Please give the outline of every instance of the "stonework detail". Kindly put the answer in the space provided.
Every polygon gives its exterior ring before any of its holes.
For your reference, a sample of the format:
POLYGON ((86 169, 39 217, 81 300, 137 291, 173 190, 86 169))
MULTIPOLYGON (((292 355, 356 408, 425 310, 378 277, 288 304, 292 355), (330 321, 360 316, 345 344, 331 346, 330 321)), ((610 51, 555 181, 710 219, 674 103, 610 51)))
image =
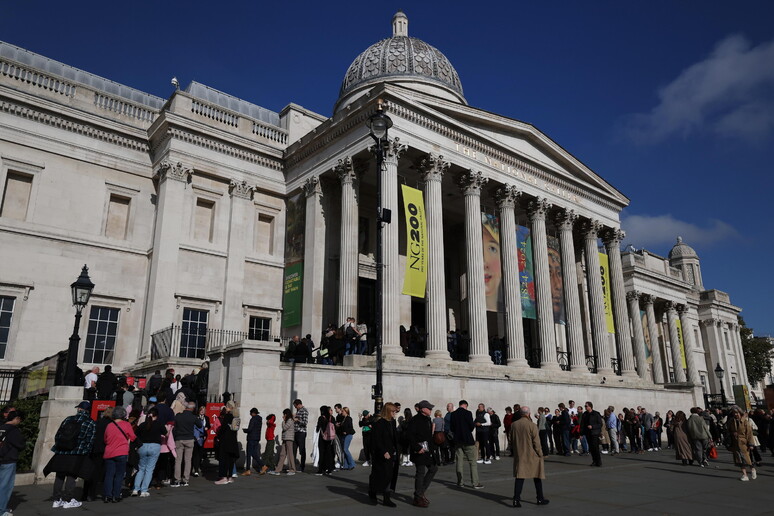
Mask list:
POLYGON ((515 208, 519 198, 522 194, 521 189, 520 191, 516 185, 509 185, 505 184, 496 191, 495 197, 498 203, 498 207, 502 210, 507 208, 511 209, 515 208))
POLYGON ((466 173, 462 175, 459 181, 459 186, 465 195, 474 195, 479 196, 481 192, 481 188, 490 180, 479 171, 477 172, 471 169, 466 173))
POLYGON ((181 162, 174 163, 167 161, 162 161, 158 173, 160 180, 171 179, 183 182, 188 183, 193 173, 192 169, 183 166, 181 162))
POLYGON ((342 159, 339 159, 337 164, 334 168, 334 170, 337 175, 342 183, 343 184, 354 184, 356 180, 356 176, 352 160, 349 156, 342 159))
POLYGON ((586 239, 594 239, 598 238, 600 232, 603 228, 602 224, 597 220, 590 220, 583 223, 581 229, 586 239))
POLYGON ((303 189, 306 197, 310 197, 314 195, 322 195, 322 188, 319 176, 311 176, 304 182, 303 189))
POLYGON ((566 229, 571 230, 577 221, 578 217, 574 210, 570 209, 562 209, 554 218, 554 222, 559 229, 566 229))
POLYGON ((245 181, 231 180, 229 187, 229 192, 232 197, 236 197, 246 199, 251 201, 253 197, 253 193, 257 188, 254 186, 250 185, 245 181))
POLYGON ((530 220, 538 220, 536 219, 544 220, 548 212, 552 207, 552 205, 547 199, 543 198, 539 198, 530 202, 527 209, 530 220))
POLYGON ((433 180, 434 181, 441 181, 445 172, 450 168, 450 162, 444 160, 443 156, 430 153, 418 163, 418 167, 422 175, 423 180, 426 182, 433 180))

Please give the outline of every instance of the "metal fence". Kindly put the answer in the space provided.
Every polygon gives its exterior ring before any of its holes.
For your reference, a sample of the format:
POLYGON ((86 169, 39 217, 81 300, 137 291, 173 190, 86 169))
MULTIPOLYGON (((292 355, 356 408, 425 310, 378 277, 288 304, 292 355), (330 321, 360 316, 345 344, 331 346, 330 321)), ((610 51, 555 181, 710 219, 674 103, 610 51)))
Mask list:
POLYGON ((586 355, 586 365, 590 373, 596 374, 597 372, 597 359, 595 355, 586 355))
POLYGON ((151 335, 151 359, 155 360, 167 358, 187 358, 204 359, 207 352, 244 340, 256 340, 281 343, 286 344, 287 340, 281 337, 268 335, 261 332, 254 333, 248 332, 207 328, 203 329, 195 326, 182 326, 172 325, 151 335))
POLYGON ((611 357, 611 366, 616 375, 620 376, 622 375, 621 366, 621 361, 617 358, 613 357, 612 359, 611 357))
POLYGON ((557 351, 557 360, 560 366, 563 371, 570 371, 570 365, 569 352, 563 351, 557 351))
POLYGON ((63 384, 67 358, 67 351, 60 351, 59 353, 35 362, 18 370, 0 369, 0 404, 5 404, 13 400, 48 394, 51 387, 63 384))

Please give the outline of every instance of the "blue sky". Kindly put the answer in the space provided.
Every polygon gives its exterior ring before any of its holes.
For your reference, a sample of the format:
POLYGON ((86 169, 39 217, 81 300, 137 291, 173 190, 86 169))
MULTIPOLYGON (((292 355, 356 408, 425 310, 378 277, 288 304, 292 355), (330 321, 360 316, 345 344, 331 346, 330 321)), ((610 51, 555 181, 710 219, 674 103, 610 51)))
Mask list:
POLYGON ((621 217, 630 244, 666 256, 678 234, 701 255, 705 287, 727 291, 757 334, 774 334, 770 295, 774 287, 774 218, 769 207, 774 188, 774 1, 647 1, 461 2, 291 2, 73 2, 0 0, 3 21, 0 39, 164 98, 171 94, 170 77, 177 76, 183 86, 193 79, 275 111, 292 102, 329 116, 344 74, 351 61, 370 44, 390 34, 390 18, 399 7, 409 16, 409 32, 443 51, 458 71, 469 104, 534 124, 628 196, 632 201, 621 217))

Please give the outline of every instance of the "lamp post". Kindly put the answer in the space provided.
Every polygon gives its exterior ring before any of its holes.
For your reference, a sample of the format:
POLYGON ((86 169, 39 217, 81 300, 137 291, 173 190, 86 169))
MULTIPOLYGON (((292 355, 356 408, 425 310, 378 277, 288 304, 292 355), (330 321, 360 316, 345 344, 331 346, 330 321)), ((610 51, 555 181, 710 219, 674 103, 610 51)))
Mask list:
POLYGON ((725 392, 723 384, 724 370, 718 362, 714 372, 719 381, 720 385, 721 393, 721 398, 723 407, 727 406, 726 405, 726 399, 725 392))
POLYGON ((392 121, 384 112, 382 100, 380 98, 377 102, 377 111, 366 122, 370 135, 375 141, 374 151, 377 159, 377 225, 376 260, 377 285, 376 283, 376 382, 372 389, 372 398, 374 402, 374 414, 380 413, 383 406, 383 385, 382 381, 383 373, 382 341, 383 331, 383 225, 391 222, 391 210, 382 208, 382 197, 381 178, 384 160, 384 152, 388 142, 388 130, 393 125, 392 121))
POLYGON ((80 275, 76 281, 71 284, 72 301, 76 309, 75 320, 73 331, 69 341, 68 352, 64 382, 65 385, 70 386, 82 385, 78 378, 77 371, 79 344, 80 338, 78 334, 82 311, 88 302, 95 285, 91 281, 88 274, 88 267, 84 265, 80 275))

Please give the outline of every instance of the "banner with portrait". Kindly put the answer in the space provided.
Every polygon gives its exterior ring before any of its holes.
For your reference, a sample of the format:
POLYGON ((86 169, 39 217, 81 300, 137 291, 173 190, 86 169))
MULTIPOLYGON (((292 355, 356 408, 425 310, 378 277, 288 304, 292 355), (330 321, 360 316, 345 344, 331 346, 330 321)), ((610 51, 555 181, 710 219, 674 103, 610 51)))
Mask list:
POLYGON ((300 193, 287 200, 286 219, 285 258, 285 267, 283 287, 283 306, 282 327, 286 328, 301 325, 303 287, 305 214, 306 198, 300 193))
POLYGON ((406 268, 402 293, 415 297, 424 298, 426 293, 427 273, 427 237, 425 211, 422 191, 402 184, 402 190, 406 223, 407 242, 406 257, 406 268))
POLYGON ((529 319, 536 319, 536 300, 534 278, 534 270, 531 233, 528 227, 517 225, 517 252, 519 268, 519 277, 520 293, 522 308, 522 317, 529 319))
POLYGON ((564 299, 564 291, 560 242, 558 238, 548 235, 547 240, 549 271, 549 275, 551 290, 554 324, 566 324, 566 319, 564 299))
POLYGON ((502 281, 502 270, 500 240, 500 231, 499 220, 497 216, 481 212, 482 229, 483 257, 486 309, 488 311, 502 311, 503 304, 502 281))
POLYGON ((607 328, 608 333, 615 334, 615 327, 612 308, 610 277, 609 264, 608 256, 603 253, 599 253, 600 271, 603 292, 604 310, 607 328))
POLYGON ((640 315, 644 338, 645 344, 645 348, 646 360, 650 365, 653 361, 652 352, 652 344, 650 332, 647 320, 646 311, 640 309, 640 315))

